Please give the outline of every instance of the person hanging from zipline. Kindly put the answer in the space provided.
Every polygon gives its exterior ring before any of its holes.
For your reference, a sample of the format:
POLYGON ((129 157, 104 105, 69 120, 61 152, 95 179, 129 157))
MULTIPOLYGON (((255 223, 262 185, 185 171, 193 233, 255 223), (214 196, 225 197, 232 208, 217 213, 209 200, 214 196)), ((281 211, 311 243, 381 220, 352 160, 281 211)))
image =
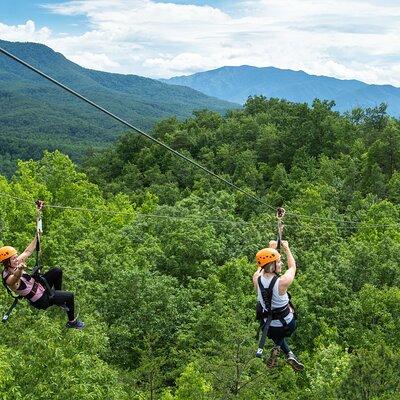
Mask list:
POLYGON ((85 324, 76 317, 75 318, 74 295, 72 292, 62 291, 62 279, 63 273, 60 268, 53 268, 44 274, 40 274, 39 254, 40 248, 41 222, 41 211, 43 206, 43 202, 39 201, 37 203, 38 221, 36 234, 33 240, 20 255, 15 248, 10 246, 4 246, 0 248, 0 261, 3 266, 2 277, 3 284, 10 293, 14 292, 18 295, 15 299, 13 305, 8 312, 3 318, 3 322, 6 322, 10 313, 17 303, 19 298, 25 298, 33 307, 44 310, 53 305, 59 306, 66 311, 68 318, 66 325, 67 328, 83 329, 85 324), (25 263, 26 259, 36 250, 36 266, 30 275, 26 271, 27 267, 25 263))
POLYGON ((300 371, 304 369, 304 365, 301 363, 290 349, 286 341, 286 337, 290 337, 296 328, 296 319, 294 313, 294 308, 290 301, 290 296, 287 291, 295 278, 296 270, 296 262, 292 254, 287 241, 282 240, 283 230, 282 219, 285 213, 284 208, 278 208, 277 212, 278 224, 278 237, 277 241, 269 241, 269 247, 259 250, 256 255, 256 260, 258 267, 257 271, 253 274, 253 284, 257 294, 257 318, 260 322, 261 337, 259 341, 259 347, 256 354, 257 357, 262 357, 263 349, 267 337, 273 340, 275 347, 271 350, 271 354, 266 363, 268 367, 272 368, 276 366, 280 352, 283 351, 286 356, 287 361, 295 371, 300 371), (287 258, 288 270, 281 276, 277 275, 282 272, 282 266, 281 255, 278 251, 282 246, 287 258))
POLYGON ((296 268, 296 263, 289 247, 288 242, 282 240, 281 245, 287 257, 288 269, 282 276, 278 277, 282 270, 281 254, 276 250, 277 245, 277 241, 270 241, 268 248, 261 249, 256 255, 256 261, 258 265, 258 269, 253 276, 253 283, 257 293, 258 307, 258 314, 260 321, 260 329, 262 333, 259 348, 257 352, 257 356, 261 357, 262 351, 265 341, 266 336, 271 339, 275 344, 267 361, 267 366, 271 368, 276 366, 280 352, 283 351, 286 356, 287 361, 295 371, 300 371, 304 369, 304 365, 300 362, 290 349, 286 341, 286 337, 290 337, 296 328, 296 320, 294 314, 294 309, 291 304, 287 290, 295 278, 296 268))

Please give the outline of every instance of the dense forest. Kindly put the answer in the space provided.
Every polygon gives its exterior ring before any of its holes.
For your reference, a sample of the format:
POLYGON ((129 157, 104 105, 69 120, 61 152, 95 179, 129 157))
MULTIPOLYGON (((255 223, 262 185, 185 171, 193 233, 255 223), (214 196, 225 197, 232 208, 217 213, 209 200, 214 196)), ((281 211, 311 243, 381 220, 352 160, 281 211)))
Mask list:
MULTIPOLYGON (((60 150, 71 157, 73 161, 80 162, 89 148, 96 150, 106 147, 121 134, 121 124, 96 110, 92 107, 64 91, 37 74, 0 53, 0 173, 9 177, 15 172, 17 160, 38 159, 42 157, 44 150, 60 150)), ((174 115, 182 119, 191 115, 194 110, 204 108, 224 113, 229 109, 238 105, 207 96, 190 88, 166 84, 156 80, 134 75, 127 75, 103 72, 84 68, 68 60, 61 54, 44 45, 36 43, 17 43, 0 40, 0 47, 35 67, 141 129, 150 129, 159 120, 174 115)))
MULTIPOLYGON (((103 151, 90 153, 80 167, 59 151, 47 152, 39 161, 21 161, 12 179, 0 177, 0 216, 1 244, 15 245, 21 252, 31 240, 35 230, 34 200, 45 200, 42 262, 46 267, 63 266, 66 288, 75 292, 86 328, 82 331, 66 330, 64 313, 55 307, 43 313, 21 302, 7 324, 0 326, 0 392, 3 399, 86 399, 185 400, 266 399, 299 400, 398 399, 400 390, 400 267, 399 201, 400 197, 400 122, 388 116, 384 105, 369 109, 356 109, 343 115, 333 111, 333 102, 315 100, 312 106, 261 97, 250 97, 243 108, 223 115, 210 111, 198 111, 184 121, 169 117, 155 125, 154 136, 261 199, 263 204, 227 186, 161 148, 132 133, 121 136, 117 143, 103 151), (298 313, 299 327, 289 343, 306 367, 303 373, 295 373, 282 357, 277 367, 269 370, 263 361, 255 357, 256 343, 255 296, 251 278, 256 268, 254 254, 276 236, 275 208, 285 206, 285 238, 289 241, 299 268, 291 291, 298 313)), ((5 311, 12 301, 4 289, 0 294, 0 303, 5 311)))

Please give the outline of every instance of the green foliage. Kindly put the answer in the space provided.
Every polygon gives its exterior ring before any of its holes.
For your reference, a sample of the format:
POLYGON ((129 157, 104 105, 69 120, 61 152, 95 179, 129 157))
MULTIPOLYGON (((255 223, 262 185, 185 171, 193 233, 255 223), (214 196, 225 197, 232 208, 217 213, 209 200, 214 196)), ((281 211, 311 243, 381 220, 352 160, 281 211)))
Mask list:
MULTIPOLYGON (((133 135, 123 135, 115 145, 100 153, 91 153, 82 170, 59 151, 45 153, 40 161, 21 161, 12 179, 0 178, 0 216, 1 244, 11 244, 23 251, 35 231, 34 199, 45 199, 42 261, 46 267, 62 265, 65 289, 74 291, 86 329, 81 332, 64 329, 65 317, 58 307, 42 312, 21 303, 8 323, 0 326, 0 389, 4 399, 122 399, 185 400, 194 398, 220 400, 297 399, 395 399, 398 393, 400 293, 399 179, 399 121, 387 118, 382 108, 339 115, 328 102, 315 101, 312 106, 254 96, 242 110, 231 111, 225 118, 212 111, 197 112, 184 122, 171 117, 156 125, 155 136, 270 204, 267 208, 169 154, 158 146, 144 142, 133 135), (251 280, 255 252, 276 237, 275 206, 286 207, 285 232, 298 263, 298 273, 291 290, 298 314, 298 328, 288 343, 307 367, 303 373, 295 374, 282 356, 275 370, 268 370, 262 360, 254 358, 257 323, 254 319, 255 295, 251 280)), ((0 300, 3 310, 10 304, 11 298, 2 290, 0 300)))
POLYGON ((382 343, 371 349, 362 349, 350 358, 350 369, 349 373, 342 383, 342 386, 339 391, 340 395, 344 398, 359 399, 384 399, 391 398, 395 399, 398 395, 400 386, 400 382, 398 372, 399 366, 399 352, 390 348, 382 343))
POLYGON ((169 390, 165 392, 161 398, 161 400, 190 400, 194 398, 201 400, 205 400, 214 398, 209 395, 212 390, 211 386, 196 368, 194 364, 190 363, 185 369, 182 374, 177 381, 177 385, 176 394, 172 395, 169 390))
MULTIPOLYGON (((2 55, 0 64, 0 172, 10 177, 15 170, 16 159, 39 159, 45 150, 53 151, 58 149, 69 155, 76 161, 82 161, 86 151, 99 150, 116 139, 120 132, 126 129, 123 125, 59 88, 12 60, 2 55)), ((239 105, 204 95, 187 87, 171 85, 155 80, 138 76, 115 74, 86 69, 68 60, 60 54, 43 45, 34 43, 14 43, 0 40, 1 47, 27 62, 123 119, 141 129, 149 130, 161 119, 174 115, 180 118, 188 118, 193 111, 207 108, 223 113, 239 105)))

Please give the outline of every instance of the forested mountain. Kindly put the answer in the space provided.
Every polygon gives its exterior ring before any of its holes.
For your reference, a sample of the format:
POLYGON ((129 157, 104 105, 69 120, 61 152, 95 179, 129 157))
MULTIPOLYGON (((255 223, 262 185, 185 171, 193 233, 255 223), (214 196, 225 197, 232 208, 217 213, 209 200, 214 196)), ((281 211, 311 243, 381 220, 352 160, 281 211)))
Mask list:
MULTIPOLYGON (((88 158, 82 171, 60 152, 46 153, 40 161, 21 162, 13 179, 0 178, 0 214, 1 242, 24 250, 34 233, 34 199, 45 199, 42 265, 60 265, 64 268, 65 288, 75 291, 80 313, 87 326, 82 332, 66 330, 62 310, 37 311, 21 303, 8 323, 0 325, 0 394, 12 399, 209 400, 396 400, 400 389, 400 228, 400 122, 387 116, 384 106, 365 110, 358 109, 344 116, 332 110, 332 103, 316 100, 311 106, 252 96, 241 110, 230 111, 226 116, 205 110, 182 122, 175 118, 164 119, 153 129, 156 137, 258 197, 264 204, 235 191, 163 149, 133 134, 123 135, 109 148, 88 158), (288 240, 298 264, 297 276, 290 289, 298 314, 298 329, 288 342, 305 365, 304 373, 295 373, 282 357, 275 369, 268 369, 264 361, 255 357, 256 346, 255 295, 251 280, 256 267, 254 259, 256 252, 276 236, 275 208, 282 205, 286 208, 284 237, 288 240)), ((4 289, 0 294, 3 310, 12 302, 4 289)))
POLYGON ((278 98, 296 102, 307 102, 310 106, 315 98, 336 101, 335 110, 344 112, 356 107, 374 107, 384 102, 388 105, 387 110, 389 114, 396 117, 400 117, 400 89, 389 85, 371 85, 355 80, 341 80, 329 77, 310 75, 302 71, 285 70, 271 67, 260 68, 249 66, 240 66, 238 67, 224 67, 209 71, 197 73, 192 75, 176 77, 162 81, 176 85, 184 85, 200 91, 208 95, 217 97, 225 100, 243 104, 250 95, 263 95, 269 98, 278 98))
MULTIPOLYGON (((8 171, 15 158, 27 159, 40 157, 44 149, 60 149, 72 156, 76 160, 81 158, 85 150, 90 147, 99 148, 114 140, 125 127, 31 71, 0 53, 0 153, 1 171, 8 171)), ((1 47, 58 80, 138 127, 142 129, 149 129, 159 120, 173 115, 182 118, 188 117, 194 110, 206 108, 223 113, 236 105, 210 97, 188 88, 167 85, 158 81, 138 76, 115 74, 86 69, 68 60, 62 55, 41 44, 29 43, 15 43, 0 40, 1 47)))

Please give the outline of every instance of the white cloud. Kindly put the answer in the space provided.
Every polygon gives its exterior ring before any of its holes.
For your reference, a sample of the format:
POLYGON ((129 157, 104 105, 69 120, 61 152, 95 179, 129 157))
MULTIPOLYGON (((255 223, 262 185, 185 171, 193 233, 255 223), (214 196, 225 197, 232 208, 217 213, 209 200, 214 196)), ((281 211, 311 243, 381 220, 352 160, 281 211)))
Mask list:
POLYGON ((32 20, 28 20, 25 24, 20 25, 12 26, 7 25, 0 22, 0 38, 4 40, 13 41, 23 41, 40 42, 44 42, 51 37, 51 30, 46 27, 36 30, 35 24, 32 20))
POLYGON ((235 2, 235 12, 231 15, 225 6, 224 11, 215 7, 164 3, 157 3, 151 0, 78 0, 45 6, 49 12, 70 16, 83 15, 89 22, 89 31, 79 36, 55 35, 47 28, 36 29, 32 21, 16 27, 0 24, 0 37, 9 40, 27 40, 38 41, 46 44, 83 66, 115 72, 128 73, 154 77, 164 77, 186 74, 227 65, 238 65, 273 66, 348 79, 359 79, 372 83, 389 83, 400 85, 399 65, 400 57, 400 29, 397 22, 400 15, 400 4, 394 1, 328 0, 252 0, 235 2))
POLYGON ((203 56, 195 53, 191 53, 182 53, 176 56, 168 55, 163 55, 157 58, 151 58, 147 59, 144 63, 144 67, 149 67, 153 69, 155 68, 160 71, 161 75, 167 74, 172 70, 179 74, 181 74, 189 72, 194 73, 200 70, 206 70, 215 67, 215 61, 209 57, 203 56))
POLYGON ((72 61, 77 63, 82 66, 86 68, 98 70, 101 65, 101 69, 111 71, 117 71, 121 68, 120 64, 112 60, 105 54, 94 53, 87 51, 83 51, 83 52, 75 54, 69 58, 72 61))

